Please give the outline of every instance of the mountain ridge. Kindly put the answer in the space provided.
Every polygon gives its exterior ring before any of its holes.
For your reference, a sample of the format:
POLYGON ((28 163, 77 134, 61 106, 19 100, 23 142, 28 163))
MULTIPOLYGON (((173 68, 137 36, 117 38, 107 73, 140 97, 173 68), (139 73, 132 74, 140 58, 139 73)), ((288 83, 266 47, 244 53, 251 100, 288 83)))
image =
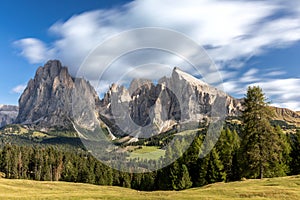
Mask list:
MULTIPOLYGON (((168 130, 176 125, 194 122, 200 122, 220 115, 237 117, 240 116, 242 108, 242 99, 237 99, 181 70, 177 67, 174 68, 170 77, 162 77, 155 85, 151 80, 141 79, 133 79, 128 88, 113 83, 101 100, 95 90, 89 82, 80 78, 75 78, 70 75, 67 67, 63 66, 59 60, 50 60, 43 67, 39 67, 36 72, 35 77, 29 81, 27 86, 19 100, 19 111, 17 119, 8 123, 17 123, 29 126, 29 128, 38 129, 45 131, 58 128, 63 129, 73 129, 73 122, 85 120, 87 128, 91 123, 100 123, 110 128, 114 132, 120 135, 125 135, 140 128, 140 133, 136 133, 138 136, 143 130, 148 136, 154 133, 157 134, 168 130), (84 96, 91 104, 84 114, 76 119, 73 118, 72 111, 72 99, 74 92, 81 92, 78 96, 84 96), (88 112, 92 112, 92 118, 97 118, 97 121, 92 122, 88 112)), ((292 124, 299 125, 300 113, 281 108, 274 108, 276 113, 275 120, 282 120, 292 124)), ((78 112, 82 112, 79 108, 78 112)))
POLYGON ((281 120, 286 122, 290 124, 297 125, 295 126, 300 127, 300 112, 296 111, 293 111, 289 109, 285 108, 271 107, 275 114, 275 119, 277 120, 281 120))
POLYGON ((164 77, 158 80, 158 84, 154 84, 151 80, 141 79, 133 79, 128 89, 121 85, 113 84, 104 96, 103 102, 100 113, 109 120, 115 122, 120 128, 126 132, 138 132, 137 135, 144 134, 148 137, 153 133, 160 133, 168 130, 177 125, 181 125, 194 122, 194 129, 200 121, 217 117, 224 117, 225 115, 234 116, 238 114, 241 106, 241 101, 234 98, 224 92, 217 89, 177 68, 174 68, 170 77, 164 77), (129 111, 122 113, 122 110, 129 111))

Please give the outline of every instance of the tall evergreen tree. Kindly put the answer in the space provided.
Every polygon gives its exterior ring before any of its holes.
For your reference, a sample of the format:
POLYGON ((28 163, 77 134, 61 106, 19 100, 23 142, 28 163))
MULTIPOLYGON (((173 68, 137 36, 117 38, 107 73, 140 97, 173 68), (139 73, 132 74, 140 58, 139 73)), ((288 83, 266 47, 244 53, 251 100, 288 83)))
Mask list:
POLYGON ((215 148, 213 148, 209 155, 209 159, 207 167, 206 178, 207 183, 211 183, 225 181, 226 179, 226 174, 224 171, 224 167, 219 157, 219 155, 215 148))
POLYGON ((294 136, 293 135, 291 143, 292 148, 291 153, 291 163, 290 161, 291 174, 296 175, 296 174, 300 174, 300 130, 298 130, 294 136))
POLYGON ((280 153, 282 149, 280 143, 278 134, 276 134, 274 129, 271 125, 269 121, 273 114, 271 110, 268 106, 267 100, 261 88, 257 86, 252 86, 254 87, 249 87, 244 102, 244 109, 242 117, 243 123, 242 146, 241 146, 242 174, 243 176, 255 178, 263 178, 265 174, 271 174, 267 172, 274 170, 273 166, 277 165, 280 161, 280 153))
POLYGON ((170 175, 171 185, 173 190, 181 190, 189 188, 192 186, 192 182, 190 178, 189 172, 187 167, 183 164, 178 161, 175 161, 171 166, 170 175))
POLYGON ((290 136, 289 134, 285 134, 280 127, 281 126, 276 126, 275 129, 275 133, 278 134, 279 139, 279 143, 281 150, 279 154, 278 161, 279 162, 274 162, 272 167, 271 168, 273 169, 270 175, 271 176, 285 176, 290 173, 290 169, 289 164, 291 162, 291 158, 290 153, 291 153, 290 136))
POLYGON ((198 158, 195 164, 196 165, 192 165, 192 174, 191 172, 192 178, 193 186, 195 187, 199 187, 208 184, 207 180, 206 178, 209 160, 210 159, 208 155, 206 157, 202 158, 198 158))
POLYGON ((236 170, 234 164, 236 164, 235 159, 237 151, 240 145, 240 140, 238 135, 235 130, 233 131, 232 132, 229 128, 225 128, 227 129, 222 130, 218 141, 216 145, 217 150, 219 153, 220 159, 224 167, 224 170, 226 174, 226 180, 228 181, 237 179, 236 178, 236 170))

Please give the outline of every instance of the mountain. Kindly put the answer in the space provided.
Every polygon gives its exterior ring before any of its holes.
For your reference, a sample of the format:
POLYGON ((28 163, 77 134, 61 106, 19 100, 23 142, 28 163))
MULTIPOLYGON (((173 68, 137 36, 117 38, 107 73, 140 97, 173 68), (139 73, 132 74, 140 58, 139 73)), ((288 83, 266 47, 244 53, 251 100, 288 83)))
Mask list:
POLYGON ((133 133, 133 136, 138 137, 142 135, 146 137, 166 131, 176 125, 185 126, 188 124, 189 128, 197 128, 200 122, 204 120, 210 120, 214 118, 224 118, 227 116, 235 116, 240 113, 241 105, 241 100, 236 99, 194 77, 182 71, 178 68, 174 68, 171 77, 163 77, 155 84, 149 80, 141 79, 134 79, 131 83, 128 89, 120 85, 113 84, 104 97, 100 111, 103 121, 109 121, 118 126, 122 131, 116 129, 113 131, 119 134, 126 133, 133 133))
POLYGON ((289 109, 284 108, 272 107, 272 111, 273 109, 275 114, 274 119, 277 120, 284 121, 290 124, 294 125, 298 127, 300 126, 300 113, 298 112, 293 111, 289 109))
POLYGON ((63 67, 59 60, 49 60, 43 67, 39 67, 36 72, 35 77, 29 81, 27 86, 19 100, 19 113, 16 119, 16 123, 23 124, 34 128, 35 129, 42 129, 46 131, 52 129, 72 129, 72 96, 75 90, 83 93, 78 96, 86 96, 90 99, 94 99, 94 102, 99 102, 99 99, 94 89, 88 82, 83 79, 78 79, 72 78, 68 72, 67 67, 63 67))
POLYGON ((17 106, 9 105, 0 105, 0 128, 8 124, 14 123, 15 120, 18 114, 18 108, 17 106))
MULTIPOLYGON (((108 128, 109 134, 119 136, 131 135, 133 137, 149 137, 169 130, 174 128, 187 129, 194 129, 198 127, 200 123, 206 123, 231 116, 236 117, 241 114, 242 106, 242 100, 234 98, 222 91, 215 88, 185 72, 178 68, 174 68, 170 77, 163 77, 155 83, 151 80, 141 79, 133 79, 128 88, 122 85, 112 84, 110 88, 101 100, 89 82, 81 78, 73 78, 68 72, 67 67, 63 67, 58 60, 50 60, 44 66, 37 69, 34 79, 31 79, 19 100, 19 114, 14 122, 25 125, 31 128, 45 131, 61 129, 65 130, 81 128, 90 129, 95 129, 95 125, 108 128), (80 126, 75 128, 74 124, 80 126)), ((291 110, 278 108, 274 108, 276 115, 274 120, 284 121, 290 124, 300 125, 300 114, 291 110)), ((17 113, 17 108, 13 108, 9 119, 8 115, 2 118, 1 125, 13 122, 14 117, 17 113)))
POLYGON ((32 128, 47 131, 53 129, 72 129, 74 124, 80 124, 81 127, 88 128, 92 128, 97 123, 102 123, 111 129, 114 134, 119 135, 123 135, 132 134, 136 137, 142 136, 149 136, 166 131, 176 126, 198 126, 199 122, 215 118, 229 116, 235 116, 239 114, 241 106, 240 101, 186 73, 175 67, 170 77, 162 77, 156 85, 151 80, 137 79, 133 79, 128 89, 120 85, 113 84, 109 90, 101 101, 92 86, 86 80, 78 78, 73 78, 68 72, 67 67, 63 67, 58 60, 50 60, 44 66, 37 69, 34 79, 31 79, 19 100, 19 113, 15 121, 17 123, 26 125, 32 128))

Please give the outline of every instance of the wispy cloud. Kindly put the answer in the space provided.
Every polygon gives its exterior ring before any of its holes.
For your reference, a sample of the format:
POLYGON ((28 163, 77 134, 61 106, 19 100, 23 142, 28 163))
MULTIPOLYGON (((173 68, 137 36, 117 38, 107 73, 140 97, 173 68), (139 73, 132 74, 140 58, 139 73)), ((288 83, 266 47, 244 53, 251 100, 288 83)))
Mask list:
POLYGON ((54 55, 53 49, 48 49, 44 43, 40 40, 35 38, 26 38, 14 42, 14 45, 21 49, 20 55, 25 56, 23 57, 27 58, 30 63, 38 63, 43 62, 48 59, 52 58, 54 55))
MULTIPOLYGON (((294 110, 300 110, 300 101, 299 103, 300 95, 300 78, 269 78, 273 76, 265 78, 265 74, 261 70, 255 69, 250 69, 250 70, 241 75, 239 79, 235 78, 231 80, 224 82, 223 85, 225 91, 230 94, 235 94, 241 98, 243 98, 248 86, 260 86, 263 90, 271 102, 272 105, 287 108, 294 110), (241 81, 246 79, 248 82, 241 81)), ((274 74, 278 73, 278 71, 273 71, 268 74, 274 74)))
MULTIPOLYGON (((98 10, 75 15, 64 22, 58 22, 49 28, 50 32, 59 38, 52 43, 53 48, 48 48, 49 44, 45 44, 37 39, 29 38, 17 41, 22 50, 21 54, 27 58, 33 63, 38 63, 43 61, 55 52, 55 56, 61 58, 66 64, 77 68, 89 52, 106 39, 122 31, 133 28, 144 27, 160 27, 173 29, 183 33, 190 37, 201 45, 214 47, 208 50, 209 53, 215 61, 226 62, 243 59, 253 55, 258 55, 263 52, 266 47, 279 47, 300 40, 300 24, 298 23, 300 15, 294 5, 295 13, 290 14, 279 17, 270 18, 285 9, 287 6, 280 1, 237 1, 229 0, 225 1, 215 0, 203 0, 197 1, 193 0, 181 1, 167 0, 163 1, 157 0, 137 0, 125 5, 121 8, 106 10, 98 10)), ((126 45, 127 41, 121 41, 119 45, 126 45)), ((137 41, 141 38, 135 38, 137 41)))
POLYGON ((279 70, 275 71, 267 72, 267 73, 263 75, 267 77, 278 76, 286 74, 286 72, 281 70, 279 70))
MULTIPOLYGON (((178 0, 136 0, 118 8, 86 12, 73 16, 66 21, 57 22, 50 27, 49 32, 56 37, 50 45, 34 38, 27 38, 14 42, 21 49, 20 53, 32 63, 39 63, 44 62, 49 58, 54 57, 62 60, 64 64, 70 67, 70 71, 75 75, 80 65, 91 50, 113 35, 132 28, 149 27, 159 27, 172 29, 181 32, 201 45, 208 47, 207 51, 210 56, 218 65, 225 78, 224 88, 235 94, 239 94, 248 85, 252 83, 263 83, 257 76, 257 69, 252 69, 241 78, 233 77, 239 73, 231 73, 230 70, 243 67, 246 61, 253 56, 259 55, 271 49, 286 47, 300 40, 300 1, 286 1, 282 0, 266 1, 206 0, 188 0, 184 1, 178 0)), ((183 61, 174 59, 174 55, 162 56, 153 53, 144 55, 138 54, 118 62, 117 71, 106 74, 106 83, 123 73, 129 72, 136 63, 143 65, 150 61, 165 65, 169 61, 171 65, 180 65, 183 61)), ((118 44, 110 46, 108 52, 120 47, 125 47, 143 38, 136 37, 129 40, 122 40, 118 44)), ((280 71, 265 74, 265 81, 270 81, 269 77, 280 75, 280 71)), ((95 72, 92 70, 87 73, 87 78, 92 81, 96 81, 94 76, 95 72)), ((145 71, 157 75, 155 67, 151 72, 147 68, 145 71)), ((208 74, 208 78, 213 79, 214 74, 208 74)), ((167 69, 159 74, 165 75, 167 69)), ((265 87, 268 93, 271 88, 265 87)))
POLYGON ((299 94, 300 88, 300 79, 298 78, 287 78, 285 79, 273 79, 254 83, 253 85, 259 85, 265 92, 267 96, 271 99, 271 103, 276 106, 289 108, 293 110, 299 110, 300 106, 300 92, 299 94))
POLYGON ((21 94, 23 92, 27 85, 25 84, 20 84, 22 85, 18 85, 14 87, 11 91, 13 93, 21 94))

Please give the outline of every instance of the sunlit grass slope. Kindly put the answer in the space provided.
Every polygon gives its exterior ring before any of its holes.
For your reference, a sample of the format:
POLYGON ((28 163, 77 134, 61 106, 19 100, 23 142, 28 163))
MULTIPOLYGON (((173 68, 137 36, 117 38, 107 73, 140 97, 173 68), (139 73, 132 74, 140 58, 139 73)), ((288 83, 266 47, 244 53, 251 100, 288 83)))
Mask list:
POLYGON ((300 176, 293 176, 291 177, 276 178, 259 180, 250 180, 228 183, 218 183, 205 186, 201 188, 197 188, 181 191, 166 191, 144 192, 119 187, 107 186, 100 186, 76 183, 56 182, 43 182, 24 180, 18 180, 0 179, 0 199, 83 199, 120 199, 124 200, 145 199, 155 200, 162 199, 168 199, 173 200, 184 199, 188 200, 193 199, 251 199, 277 199, 300 200, 300 176))

